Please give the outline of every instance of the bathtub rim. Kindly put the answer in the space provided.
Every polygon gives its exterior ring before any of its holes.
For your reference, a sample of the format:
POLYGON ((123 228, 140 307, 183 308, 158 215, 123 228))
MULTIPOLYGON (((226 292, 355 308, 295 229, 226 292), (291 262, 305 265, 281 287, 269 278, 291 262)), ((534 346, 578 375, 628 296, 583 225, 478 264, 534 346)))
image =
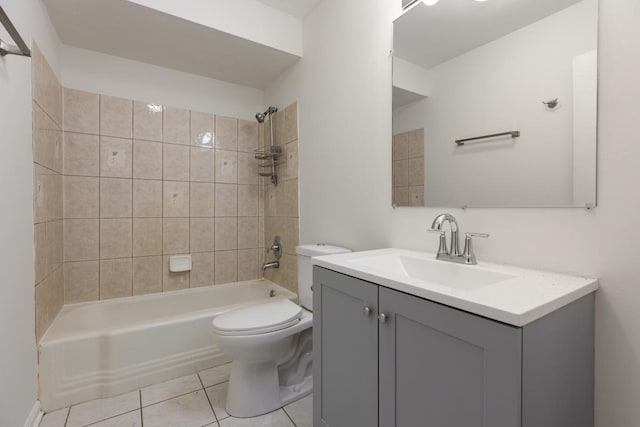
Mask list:
POLYGON ((269 302, 274 298, 280 297, 294 301, 299 297, 295 293, 267 279, 262 278, 243 281, 163 292, 92 301, 69 304, 65 304, 38 343, 38 348, 43 348, 62 343, 99 336, 110 336, 135 331, 153 326, 158 327, 169 324, 182 323, 213 315, 217 315, 241 307, 269 302), (263 284, 273 287, 276 291, 275 297, 268 297, 205 309, 189 311, 183 313, 142 320, 119 327, 105 328, 100 328, 48 338, 48 336, 58 317, 71 310, 96 305, 114 305, 133 298, 140 300, 147 300, 168 299, 173 295, 195 294, 208 292, 214 289, 224 289, 236 287, 245 284, 263 284))

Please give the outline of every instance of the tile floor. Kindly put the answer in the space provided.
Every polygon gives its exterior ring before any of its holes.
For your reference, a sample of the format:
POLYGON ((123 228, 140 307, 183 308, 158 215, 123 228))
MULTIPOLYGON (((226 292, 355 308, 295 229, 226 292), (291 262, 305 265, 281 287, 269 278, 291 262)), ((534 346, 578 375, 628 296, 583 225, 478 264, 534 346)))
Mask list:
POLYGON ((46 414, 39 427, 205 427, 312 427, 312 397, 308 396, 283 408, 262 416, 246 419, 230 417, 224 408, 231 364, 227 364, 151 386, 115 397, 86 402, 46 414))

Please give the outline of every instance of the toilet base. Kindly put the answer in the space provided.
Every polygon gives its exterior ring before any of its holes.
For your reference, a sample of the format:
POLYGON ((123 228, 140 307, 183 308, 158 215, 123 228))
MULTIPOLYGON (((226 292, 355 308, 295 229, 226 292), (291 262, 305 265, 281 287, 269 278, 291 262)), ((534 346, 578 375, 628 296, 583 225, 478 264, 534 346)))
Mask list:
MULTIPOLYGON (((268 413, 285 406, 311 394, 313 387, 313 380, 312 375, 308 375, 300 384, 290 385, 280 385, 278 394, 272 393, 273 388, 273 379, 270 374, 267 379, 264 375, 260 375, 253 378, 244 375, 240 376, 236 374, 234 382, 233 370, 232 366, 231 378, 228 389, 226 410, 231 416, 239 418, 250 418, 268 413), (271 390, 267 390, 266 383, 271 390)), ((270 373, 277 371, 269 369, 270 373)))
POLYGON ((242 418, 247 417, 251 417, 269 412, 280 406, 280 395, 272 391, 279 389, 279 384, 277 367, 275 363, 242 363, 241 361, 233 360, 227 395, 226 411, 232 416, 242 418))
POLYGON ((227 395, 226 410, 232 417, 243 418, 254 417, 271 412, 306 396, 310 394, 313 388, 312 368, 311 329, 299 333, 298 342, 295 352, 289 360, 279 365, 274 362, 256 363, 250 363, 237 359, 233 361, 227 395))
POLYGON ((302 383, 294 386, 280 386, 280 395, 281 407, 285 406, 311 394, 313 387, 313 379, 310 374, 302 383))

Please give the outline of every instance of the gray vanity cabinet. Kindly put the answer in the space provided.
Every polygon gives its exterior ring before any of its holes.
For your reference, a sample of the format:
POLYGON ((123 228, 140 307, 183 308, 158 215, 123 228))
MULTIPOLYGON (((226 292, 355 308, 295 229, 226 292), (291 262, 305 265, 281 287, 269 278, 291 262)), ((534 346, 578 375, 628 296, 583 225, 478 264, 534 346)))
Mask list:
POLYGON ((313 307, 314 319, 313 335, 314 351, 314 363, 314 426, 347 426, 378 426, 378 323, 374 313, 378 298, 378 287, 368 282, 314 267, 313 307), (368 306, 371 311, 368 315, 362 310, 368 306), (321 343, 318 347, 315 343, 321 343))
POLYGON ((512 427, 520 425, 521 357, 521 329, 499 323, 399 292, 379 287, 379 312, 385 314, 385 322, 379 324, 379 425, 405 427, 421 425, 439 427, 473 427, 477 426, 512 427))
POLYGON ((523 327, 508 325, 316 266, 314 272, 314 427, 365 427, 593 427, 593 293, 523 327))

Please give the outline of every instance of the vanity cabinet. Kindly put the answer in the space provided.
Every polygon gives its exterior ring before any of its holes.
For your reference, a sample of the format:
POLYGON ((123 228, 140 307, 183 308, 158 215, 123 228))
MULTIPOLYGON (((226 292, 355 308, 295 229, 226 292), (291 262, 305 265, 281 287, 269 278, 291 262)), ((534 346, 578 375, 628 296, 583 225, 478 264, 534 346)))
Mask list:
POLYGON ((314 266, 314 425, 334 427, 370 426, 427 427, 587 427, 593 425, 593 293, 523 327, 512 326, 394 290, 323 268, 314 266))
POLYGON ((313 330, 314 354, 314 426, 378 426, 378 321, 373 311, 377 305, 378 297, 378 287, 367 282, 327 270, 314 267, 314 325, 313 330), (322 319, 316 324, 317 312, 322 319), (323 408, 320 412, 315 409, 319 407, 323 408), (366 308, 372 310, 367 315, 366 308), (318 348, 315 343, 322 343, 318 348))

